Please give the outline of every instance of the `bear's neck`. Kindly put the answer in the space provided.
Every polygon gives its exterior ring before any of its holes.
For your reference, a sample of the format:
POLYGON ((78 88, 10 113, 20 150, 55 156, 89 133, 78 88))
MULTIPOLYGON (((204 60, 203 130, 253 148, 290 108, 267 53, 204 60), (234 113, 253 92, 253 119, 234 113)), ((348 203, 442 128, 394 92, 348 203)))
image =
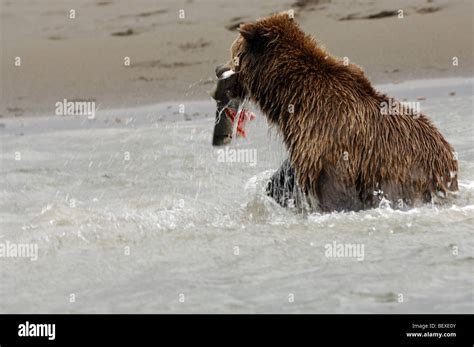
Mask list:
MULTIPOLYGON (((330 114, 322 112, 324 106, 323 97, 316 92, 322 90, 316 81, 309 84, 313 89, 312 91, 292 90, 289 84, 279 84, 278 79, 270 79, 267 84, 261 83, 260 88, 256 88, 249 93, 251 100, 257 104, 267 118, 270 124, 276 126, 288 151, 291 163, 295 170, 298 182, 305 189, 311 189, 311 183, 317 181, 318 169, 316 161, 320 156, 319 151, 324 147, 322 139, 325 135, 325 130, 320 126, 328 123, 330 114)), ((283 80, 291 81, 291 78, 282 76, 283 80)), ((302 82, 299 87, 305 87, 302 82)))

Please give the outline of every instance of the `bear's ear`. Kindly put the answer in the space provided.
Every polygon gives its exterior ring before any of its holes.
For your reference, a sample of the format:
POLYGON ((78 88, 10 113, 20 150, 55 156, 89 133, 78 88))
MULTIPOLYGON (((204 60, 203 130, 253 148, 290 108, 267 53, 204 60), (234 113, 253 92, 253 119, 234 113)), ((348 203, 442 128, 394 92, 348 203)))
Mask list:
POLYGON ((246 24, 241 24, 238 29, 239 32, 245 40, 249 42, 253 42, 258 41, 260 37, 261 38, 262 34, 260 26, 256 23, 244 23, 246 24))

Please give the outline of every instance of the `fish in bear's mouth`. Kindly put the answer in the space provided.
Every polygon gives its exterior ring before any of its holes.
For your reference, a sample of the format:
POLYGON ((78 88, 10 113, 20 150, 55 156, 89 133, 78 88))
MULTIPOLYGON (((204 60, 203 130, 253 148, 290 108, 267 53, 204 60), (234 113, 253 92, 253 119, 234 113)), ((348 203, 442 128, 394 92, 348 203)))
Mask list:
POLYGON ((229 144, 232 140, 235 121, 237 126, 236 133, 237 136, 246 137, 245 127, 247 122, 254 120, 256 116, 249 110, 241 107, 242 100, 231 97, 231 90, 234 86, 236 82, 236 73, 226 64, 216 67, 216 75, 218 78, 216 86, 211 95, 216 101, 216 120, 214 128, 212 144, 214 146, 220 146, 229 144))

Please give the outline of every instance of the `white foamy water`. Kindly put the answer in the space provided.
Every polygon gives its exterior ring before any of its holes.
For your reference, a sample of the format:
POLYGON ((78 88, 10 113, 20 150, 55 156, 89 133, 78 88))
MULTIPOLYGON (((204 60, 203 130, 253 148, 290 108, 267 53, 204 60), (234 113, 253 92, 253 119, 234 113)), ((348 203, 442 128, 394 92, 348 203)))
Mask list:
POLYGON ((211 141, 215 110, 213 102, 186 103, 186 117, 178 113, 178 103, 147 106, 132 110, 99 110, 95 121, 79 117, 2 118, 1 137, 0 243, 33 243, 38 245, 38 261, 22 258, 0 258, 0 313, 111 312, 144 313, 195 312, 209 313, 226 312, 356 313, 375 312, 473 312, 473 249, 474 175, 472 78, 412 82, 379 88, 401 99, 422 96, 421 110, 430 116, 459 153, 460 169, 460 192, 456 201, 446 206, 425 206, 407 211, 393 210, 388 206, 362 212, 302 215, 279 207, 263 193, 266 180, 285 158, 278 140, 261 115, 248 128, 248 137, 229 147, 233 150, 257 150, 256 163, 221 163, 211 141), (353 244, 364 245, 363 261, 348 257, 326 257, 326 244, 353 244))

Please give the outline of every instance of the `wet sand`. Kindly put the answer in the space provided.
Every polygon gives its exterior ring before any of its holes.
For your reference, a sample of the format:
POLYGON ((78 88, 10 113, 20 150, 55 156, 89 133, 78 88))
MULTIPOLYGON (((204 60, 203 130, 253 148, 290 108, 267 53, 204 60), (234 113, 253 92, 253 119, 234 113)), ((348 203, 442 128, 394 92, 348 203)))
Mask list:
POLYGON ((395 3, 388 0, 371 3, 363 1, 266 1, 262 3, 246 0, 236 2, 216 1, 160 1, 140 0, 132 2, 112 0, 82 1, 20 1, 0 0, 1 32, 1 88, 0 117, 18 117, 54 113, 54 103, 62 99, 95 101, 101 109, 120 109, 164 102, 185 103, 189 101, 207 99, 214 79, 214 66, 229 59, 228 49, 236 34, 235 28, 240 22, 251 21, 274 12, 293 9, 297 20, 306 32, 314 35, 334 55, 348 58, 362 67, 373 82, 379 83, 400 82, 408 79, 462 76, 472 76, 473 57, 472 24, 473 2, 468 0, 399 1, 395 3), (21 57, 21 66, 14 66, 15 57, 21 57), (75 19, 69 19, 71 9, 75 9, 75 19), (130 66, 125 66, 124 57, 130 57, 130 66), (453 66, 452 57, 458 57, 458 66, 453 66), (184 10, 184 18, 180 18, 180 10, 184 10), (404 18, 398 18, 400 8, 404 18))

